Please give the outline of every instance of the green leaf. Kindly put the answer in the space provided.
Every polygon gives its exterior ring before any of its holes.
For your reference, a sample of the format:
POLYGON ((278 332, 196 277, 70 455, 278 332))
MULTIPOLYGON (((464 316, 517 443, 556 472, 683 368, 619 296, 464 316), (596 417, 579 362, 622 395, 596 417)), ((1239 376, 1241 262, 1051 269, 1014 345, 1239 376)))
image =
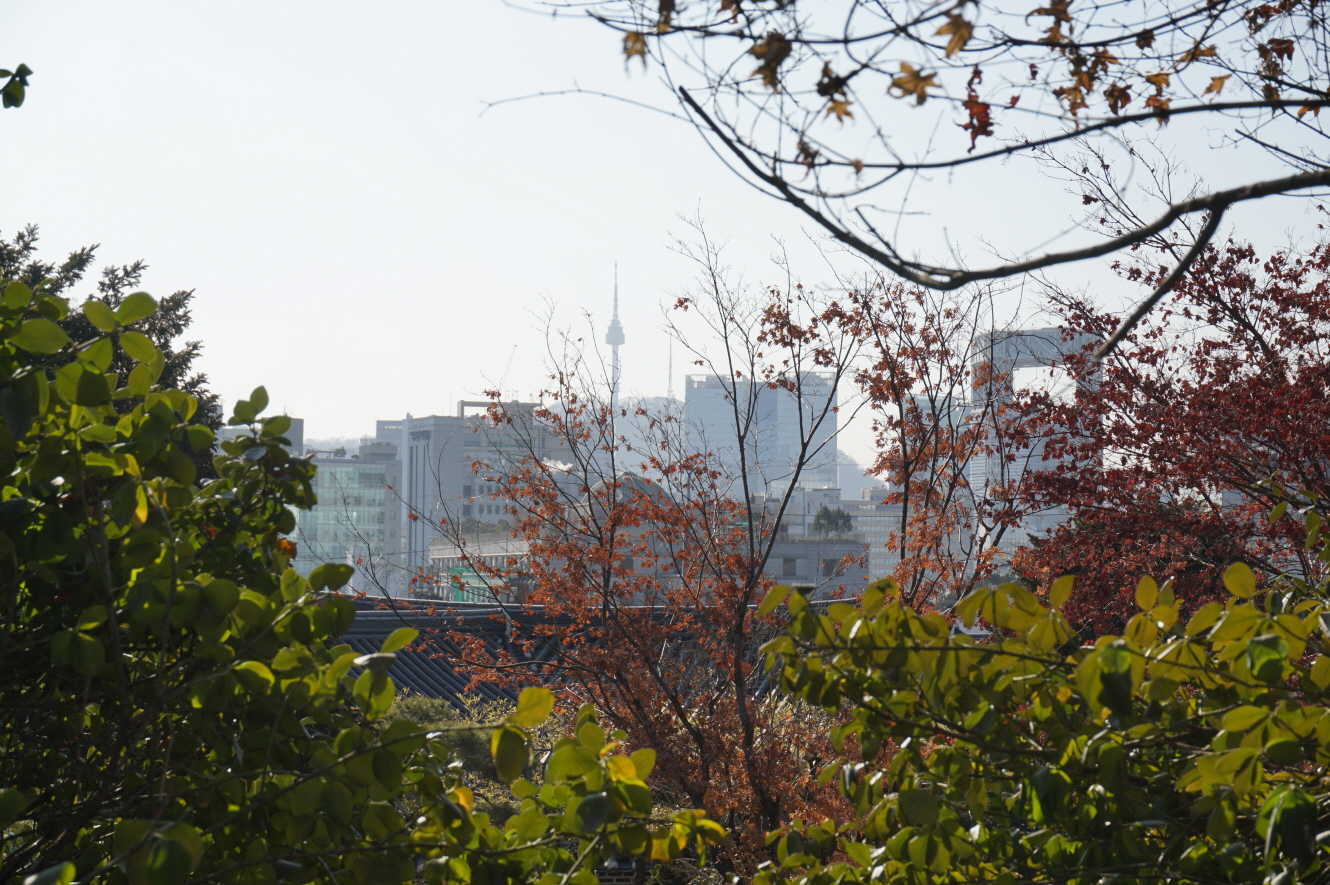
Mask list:
POLYGON ((354 575, 354 567, 343 563, 326 563, 314 568, 309 575, 309 586, 312 591, 317 592, 326 588, 334 590, 344 586, 354 575))
POLYGON ((763 616, 770 614, 783 602, 790 591, 790 587, 786 585, 778 585, 772 587, 765 596, 759 605, 757 611, 758 615, 763 616))
POLYGON ((31 304, 33 292, 25 283, 16 280, 8 283, 4 290, 3 301, 4 305, 12 310, 20 310, 25 309, 31 304))
POLYGON ((410 645, 419 635, 419 631, 409 627, 402 627, 395 630, 384 640, 380 652, 385 653, 396 652, 410 645))
POLYGON ((90 364, 100 373, 107 372, 114 358, 114 348, 110 340, 103 336, 94 340, 82 348, 80 355, 81 360, 90 364))
POLYGON ((551 713, 554 701, 553 693, 548 688, 528 687, 521 691, 515 711, 506 718, 509 723, 520 728, 533 728, 543 723, 551 713))
POLYGON ((28 806, 29 801, 20 790, 13 788, 0 788, 0 829, 7 828, 16 820, 28 806))
POLYGON ((1266 801, 1257 816, 1256 831, 1265 838, 1265 852, 1267 864, 1276 862, 1281 854, 1289 857, 1305 869, 1316 860, 1317 848, 1316 838, 1318 810, 1315 799, 1302 790, 1287 788, 1274 791, 1266 801))
POLYGON ((546 783, 553 783, 579 777, 597 766, 597 756, 572 742, 568 741, 556 746, 546 763, 546 783))
POLYGON ((68 655, 70 665, 82 676, 89 677, 96 675, 105 661, 105 651, 102 642, 96 638, 80 632, 75 632, 70 635, 68 655))
POLYGON ((265 388, 262 386, 256 388, 251 394, 249 401, 254 410, 256 415, 263 412, 267 407, 269 403, 269 398, 265 388))
POLYGON ((152 370, 149 366, 140 364, 131 371, 127 380, 127 388, 134 396, 143 397, 149 393, 154 380, 152 370))
POLYGON ((1135 591, 1135 600, 1138 607, 1144 612, 1149 612, 1155 607, 1158 597, 1158 587, 1155 581, 1147 576, 1139 581, 1135 591))
POLYGON ((1250 598, 1255 595, 1256 589, 1255 577, 1249 566, 1239 561, 1229 566, 1223 573, 1223 583, 1232 595, 1242 598, 1250 598))
POLYGON ((493 733, 491 743, 491 752, 499 778, 506 784, 510 784, 521 777, 529 760, 529 749, 524 733, 515 727, 506 725, 496 729, 493 733))
POLYGON ((585 835, 590 835, 595 833, 603 827, 607 821, 610 809, 610 803, 608 794, 604 792, 596 792, 583 797, 576 807, 575 818, 578 831, 585 835))
POLYGON ((356 679, 353 690, 353 696, 369 720, 379 719, 388 712, 395 695, 395 686, 390 677, 367 669, 356 679))
POLYGON ((86 608, 79 617, 77 624, 77 630, 88 631, 93 630, 100 626, 108 620, 108 611, 105 605, 99 604, 86 608))
POLYGON ((117 327, 117 322, 114 312, 103 301, 91 299, 83 304, 84 315, 92 325, 104 332, 113 332, 117 327))
POLYGON ((275 680, 274 674, 263 662, 250 660, 236 666, 235 671, 242 685, 249 691, 256 694, 265 693, 270 689, 275 680))
POLYGON ((30 875, 22 879, 22 885, 69 885, 74 879, 76 875, 76 869, 74 864, 70 862, 62 862, 46 868, 39 872, 30 875))
POLYGON ((233 426, 252 424, 256 418, 257 412, 249 401, 245 400, 240 400, 235 404, 232 417, 228 420, 228 425, 233 426))
POLYGON ((126 354, 139 363, 150 364, 159 357, 159 352, 147 335, 135 330, 128 330, 119 334, 119 343, 126 354))
POLYGON ((1226 731, 1246 731, 1266 719, 1271 713, 1271 709, 1249 705, 1244 705, 1230 711, 1224 715, 1222 725, 1226 731))
POLYGON ((639 779, 645 780, 654 768, 656 759, 656 750, 649 748, 643 748, 633 752, 629 757, 635 768, 639 779))
POLYGON ((1288 656, 1288 644, 1282 637, 1274 634, 1268 634, 1251 639, 1247 644, 1246 653, 1250 669, 1255 678, 1266 683, 1275 683, 1283 679, 1285 662, 1288 656))
POLYGON ((1070 575, 1064 575, 1053 581, 1049 591, 1049 598, 1052 608, 1061 609, 1071 596, 1074 586, 1074 577, 1070 575))
POLYGON ((151 296, 144 292, 137 292, 131 294, 124 299, 115 310, 116 321, 121 325, 130 325, 149 316, 157 310, 157 303, 151 296))
POLYGON ((70 342, 67 334, 54 322, 45 318, 36 318, 24 321, 10 338, 11 343, 31 353, 40 354, 52 354, 58 352, 70 342))
POLYGON ((919 825, 930 825, 938 822, 940 806, 937 797, 927 790, 917 789, 907 789, 900 792, 898 798, 901 809, 910 822, 919 825))
POLYGON ((955 604, 953 611, 966 627, 973 627, 977 621, 981 609, 985 601, 993 595, 992 588, 982 587, 970 592, 955 604))

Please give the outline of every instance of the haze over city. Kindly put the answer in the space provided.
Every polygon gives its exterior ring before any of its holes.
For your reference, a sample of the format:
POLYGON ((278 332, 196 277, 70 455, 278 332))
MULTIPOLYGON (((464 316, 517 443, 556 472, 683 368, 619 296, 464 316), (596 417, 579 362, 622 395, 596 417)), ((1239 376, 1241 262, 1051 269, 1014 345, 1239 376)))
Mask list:
MULTIPOLYGON (((701 219, 735 271, 754 288, 784 279, 771 257, 786 250, 794 274, 809 285, 832 287, 866 265, 731 173, 683 120, 610 98, 570 95, 486 104, 580 86, 678 114, 657 69, 623 59, 616 37, 580 14, 542 15, 501 3, 405 2, 370 7, 356 2, 186 4, 130 0, 120 3, 3 4, 8 38, 33 70, 33 97, 15 123, 26 146, 22 169, 0 182, 0 231, 40 224, 42 253, 52 257, 97 242, 100 263, 149 262, 144 288, 154 293, 195 289, 190 335, 205 345, 198 365, 228 404, 265 384, 276 408, 305 417, 311 437, 371 436, 374 420, 452 411, 455 402, 500 384, 513 395, 532 397, 544 386, 548 321, 602 339, 618 263, 625 334, 623 390, 638 395, 664 395, 668 356, 661 312, 692 287, 697 267, 672 251, 674 238, 694 239, 686 219, 701 219)), ((1050 180, 1030 160, 1013 160, 971 197, 972 179, 959 172, 918 183, 932 201, 908 218, 920 241, 982 261, 1025 234, 1036 204, 1050 207, 1042 226, 1053 236, 1073 227, 1063 183, 1050 180), (1016 205, 1023 207, 1019 230, 1008 223, 1016 205)), ((1108 303, 1136 296, 1096 262, 1082 262, 1055 273, 1071 289, 1089 284, 1108 303)), ((1240 171, 1252 156, 1185 146, 1181 159, 1212 178, 1240 171)), ((1282 242, 1288 222, 1268 200, 1232 213, 1273 246, 1282 242)), ((872 454, 866 428, 853 427, 843 443, 862 462, 872 454)), ((1020 287, 998 302, 1013 314, 1033 312, 1034 301, 1020 287)), ((676 359, 676 386, 689 367, 676 359)))

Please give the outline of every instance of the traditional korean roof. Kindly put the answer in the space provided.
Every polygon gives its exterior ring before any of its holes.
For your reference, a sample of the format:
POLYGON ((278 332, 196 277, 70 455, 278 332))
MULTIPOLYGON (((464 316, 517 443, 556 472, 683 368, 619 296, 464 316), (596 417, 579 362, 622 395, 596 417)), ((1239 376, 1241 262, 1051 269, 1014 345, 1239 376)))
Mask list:
POLYGON ((399 651, 390 674, 399 689, 429 697, 446 699, 459 710, 466 710, 466 697, 479 697, 489 700, 516 698, 516 690, 484 683, 469 691, 470 678, 458 672, 456 666, 462 658, 461 650, 451 637, 460 634, 480 637, 490 655, 496 657, 502 648, 535 663, 552 659, 554 650, 542 645, 529 654, 517 641, 525 632, 520 628, 545 620, 544 612, 490 604, 456 603, 433 605, 418 601, 389 609, 377 607, 381 604, 366 600, 359 603, 355 623, 341 638, 360 654, 378 653, 384 640, 396 629, 407 626, 418 630, 425 641, 422 648, 399 651))

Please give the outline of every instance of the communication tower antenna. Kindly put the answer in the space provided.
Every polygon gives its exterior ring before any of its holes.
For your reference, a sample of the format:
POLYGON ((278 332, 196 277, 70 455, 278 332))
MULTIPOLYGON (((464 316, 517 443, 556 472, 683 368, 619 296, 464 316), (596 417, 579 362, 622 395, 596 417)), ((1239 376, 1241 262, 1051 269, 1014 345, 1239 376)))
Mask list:
POLYGON ((624 343, 625 338, 618 311, 619 307, 617 269, 617 260, 614 271, 614 289, 613 312, 612 317, 605 340, 611 347, 612 358, 611 363, 611 408, 617 407, 620 378, 620 367, 619 346, 624 343))
POLYGON ((672 357, 673 343, 672 337, 669 341, 668 357, 667 399, 671 401, 674 399, 673 376, 673 359, 672 357))

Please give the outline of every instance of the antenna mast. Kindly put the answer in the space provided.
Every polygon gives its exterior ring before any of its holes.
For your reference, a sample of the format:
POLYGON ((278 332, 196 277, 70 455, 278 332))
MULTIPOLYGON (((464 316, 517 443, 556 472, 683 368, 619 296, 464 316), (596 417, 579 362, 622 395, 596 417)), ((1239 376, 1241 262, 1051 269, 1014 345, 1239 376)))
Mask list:
POLYGON ((673 359, 672 355, 673 345, 672 337, 669 341, 668 357, 667 399, 672 401, 674 399, 673 376, 673 359))
POLYGON ((620 379, 620 367, 619 346, 624 343, 625 337, 619 317, 619 310, 617 264, 616 259, 614 273, 614 295, 612 319, 609 326, 605 340, 611 347, 612 358, 611 363, 611 408, 617 408, 620 379))

